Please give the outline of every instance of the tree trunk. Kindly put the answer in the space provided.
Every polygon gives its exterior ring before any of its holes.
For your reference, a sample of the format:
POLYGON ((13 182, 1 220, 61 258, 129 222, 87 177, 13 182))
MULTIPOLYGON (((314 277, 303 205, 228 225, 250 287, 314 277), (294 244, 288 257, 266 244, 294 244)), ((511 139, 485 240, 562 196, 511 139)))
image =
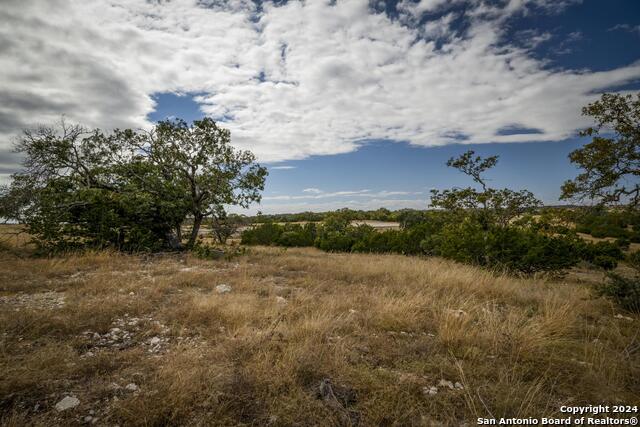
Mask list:
POLYGON ((196 215, 198 216, 194 216, 193 228, 192 228, 190 236, 187 244, 187 248, 190 249, 195 245, 196 240, 198 236, 199 229, 202 223, 203 217, 200 215, 196 215))
POLYGON ((182 228, 182 223, 181 223, 176 226, 176 238, 181 245, 182 243, 182 231, 181 226, 182 228))

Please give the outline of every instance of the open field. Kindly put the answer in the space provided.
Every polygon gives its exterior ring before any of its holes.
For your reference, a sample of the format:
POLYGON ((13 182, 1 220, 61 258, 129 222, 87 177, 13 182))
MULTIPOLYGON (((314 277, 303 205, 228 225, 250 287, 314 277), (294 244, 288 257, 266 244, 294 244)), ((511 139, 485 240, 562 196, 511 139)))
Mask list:
POLYGON ((1 255, 0 344, 0 414, 3 425, 186 425, 448 425, 475 424, 476 417, 537 417, 559 415, 560 405, 640 404, 640 318, 622 312, 606 300, 593 298, 588 286, 569 275, 565 280, 517 279, 442 260, 388 255, 327 254, 313 249, 252 248, 248 254, 231 260, 205 261, 186 255, 134 256, 105 252, 50 259, 21 258, 5 253, 1 255), (59 412, 54 406, 68 396, 76 407, 59 412), (218 293, 222 284, 230 286, 230 292, 218 293))

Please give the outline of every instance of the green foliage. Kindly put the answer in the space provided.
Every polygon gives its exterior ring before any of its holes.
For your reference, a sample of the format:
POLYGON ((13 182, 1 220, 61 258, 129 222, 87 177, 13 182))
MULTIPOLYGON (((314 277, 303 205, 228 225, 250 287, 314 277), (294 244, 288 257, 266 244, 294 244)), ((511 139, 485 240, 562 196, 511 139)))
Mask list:
POLYGON ((640 249, 639 251, 635 251, 630 253, 626 256, 626 260, 629 265, 633 268, 638 271, 640 271, 640 249))
POLYGON ((486 231, 479 223, 467 220, 460 223, 452 223, 443 228, 442 232, 422 241, 422 248, 428 253, 456 260, 456 261, 528 274, 544 271, 556 271, 570 267, 578 262, 578 258, 574 250, 575 240, 565 236, 550 236, 531 229, 512 227, 493 227, 486 231))
POLYGON ((432 206, 443 209, 456 215, 461 219, 473 217, 484 229, 494 226, 506 227, 514 219, 541 206, 541 202, 530 192, 526 190, 516 191, 508 189, 494 189, 487 186, 483 173, 497 164, 498 156, 493 156, 486 158, 474 155, 474 151, 470 150, 457 157, 449 159, 446 165, 456 168, 471 177, 481 188, 480 190, 470 187, 431 191, 431 202, 432 206))
POLYGON ((598 293, 603 296, 609 297, 625 309, 633 312, 640 313, 640 277, 637 276, 632 278, 625 277, 621 275, 613 273, 609 273, 607 276, 607 281, 598 287, 598 293))
POLYGON ((204 243, 200 240, 197 240, 193 247, 191 251, 195 256, 201 259, 215 260, 224 258, 225 254, 225 249, 221 248, 211 245, 204 243))
MULTIPOLYGON (((0 215, 7 219, 24 223, 42 251, 66 250, 81 247, 110 247, 131 251, 153 251, 165 248, 177 249, 182 246, 181 225, 188 222, 193 226, 186 247, 194 245, 202 221, 208 217, 225 218, 223 205, 245 206, 260 199, 259 191, 263 189, 266 169, 255 163, 255 158, 251 152, 235 150, 229 143, 229 130, 218 127, 212 119, 203 119, 188 127, 183 120, 160 122, 152 132, 137 132, 130 130, 117 130, 107 135, 99 131, 89 132, 78 126, 66 126, 63 122, 60 130, 44 127, 25 132, 15 148, 25 156, 23 171, 13 175, 11 184, 0 189, 0 215)), ((220 226, 220 239, 230 230, 220 226)))
POLYGON ((246 254, 248 248, 231 245, 233 246, 222 245, 218 246, 205 243, 199 238, 194 245, 191 251, 195 256, 201 259, 214 260, 221 259, 230 260, 238 256, 246 254))
POLYGON ((284 231, 284 227, 274 223, 265 223, 258 226, 245 230, 241 235, 241 243, 248 245, 275 245, 284 231))
POLYGON ((298 247, 313 246, 317 236, 316 223, 308 223, 303 226, 298 224, 288 224, 283 227, 283 230, 276 242, 281 246, 290 247, 298 247))
POLYGON ((624 259, 624 254, 618 245, 612 242, 604 241, 593 243, 588 243, 580 240, 575 247, 581 259, 591 263, 606 270, 614 269, 617 265, 617 262, 624 259))
POLYGON ((636 96, 604 93, 599 100, 583 108, 582 114, 594 118, 595 125, 582 131, 580 135, 593 137, 591 142, 569 154, 569 160, 585 171, 572 180, 566 181, 562 188, 562 199, 594 200, 603 205, 626 203, 635 207, 640 203, 640 185, 636 179, 640 174, 640 92, 636 96))
POLYGON ((616 238, 626 238, 631 239, 638 234, 635 230, 640 226, 640 214, 634 210, 617 210, 602 208, 582 210, 575 220, 576 224, 576 231, 582 233, 589 234, 597 238, 611 237, 616 238))

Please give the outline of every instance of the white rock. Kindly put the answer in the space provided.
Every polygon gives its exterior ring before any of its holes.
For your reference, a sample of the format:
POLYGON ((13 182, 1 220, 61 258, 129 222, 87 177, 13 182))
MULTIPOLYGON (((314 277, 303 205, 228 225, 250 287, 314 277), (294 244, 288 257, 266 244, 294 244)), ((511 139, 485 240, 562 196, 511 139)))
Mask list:
POLYGON ((219 284, 221 285, 217 285, 215 289, 217 293, 222 294, 226 293, 231 292, 232 289, 231 286, 230 286, 226 284, 219 284))
POLYGON ((139 390, 139 387, 134 383, 130 383, 125 386, 125 388, 126 390, 134 392, 139 390))
POLYGON ((447 387, 451 389, 455 388, 454 387, 454 384, 450 381, 442 379, 441 379, 439 383, 438 382, 438 387, 447 387))
POLYGON ((276 300, 277 304, 282 305, 287 305, 288 302, 287 301, 284 297, 278 296, 277 295, 276 300))
POLYGON ((423 393, 428 396, 432 396, 437 394, 438 392, 438 391, 437 387, 436 387, 430 386, 432 387, 423 387, 423 393))
POLYGON ((463 385, 459 382, 456 382, 454 385, 456 389, 464 389, 463 385))
POLYGON ((69 396, 67 396, 64 398, 55 405, 56 410, 60 412, 70 409, 72 409, 79 405, 80 403, 79 399, 69 396))
POLYGON ((628 321, 633 321, 633 318, 626 316, 624 316, 620 314, 616 314, 614 317, 618 319, 620 319, 628 321))
POLYGON ((151 337, 150 343, 151 345, 155 345, 159 343, 160 343, 161 339, 158 337, 153 337, 152 339, 151 337))

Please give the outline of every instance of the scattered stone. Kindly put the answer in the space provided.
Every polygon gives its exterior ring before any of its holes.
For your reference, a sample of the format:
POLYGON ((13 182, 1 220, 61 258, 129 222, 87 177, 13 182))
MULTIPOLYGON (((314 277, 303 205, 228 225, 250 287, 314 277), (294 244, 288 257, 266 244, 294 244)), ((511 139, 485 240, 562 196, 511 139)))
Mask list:
POLYGON ((441 379, 439 383, 438 382, 438 387, 447 387, 450 389, 454 389, 454 384, 450 381, 442 379, 441 379))
POLYGON ((64 398, 55 405, 56 411, 60 412, 77 407, 80 403, 79 399, 76 398, 71 396, 67 396, 64 398))
POLYGON ((20 294, 12 296, 4 296, 0 297, 0 307, 6 304, 15 307, 16 311, 24 307, 43 309, 57 309, 62 308, 65 304, 65 296, 61 293, 53 291, 30 294, 20 294))
POLYGON ((459 382, 456 382, 454 385, 455 388, 460 390, 464 389, 463 385, 459 382))
POLYGON ((134 383, 130 383, 125 386, 126 391, 127 390, 133 392, 135 392, 139 390, 139 387, 134 383))
POLYGON ((230 286, 226 284, 220 284, 215 287, 216 292, 220 294, 223 294, 231 292, 232 289, 231 286, 230 286))
MULTIPOLYGON (((82 335, 89 341, 92 347, 117 349, 122 350, 138 345, 150 345, 149 352, 154 353, 160 353, 169 339, 161 337, 167 334, 171 331, 167 326, 149 316, 144 318, 130 317, 127 313, 121 318, 117 318, 112 322, 113 326, 108 332, 102 335, 96 332, 86 331, 82 335), (142 342, 143 337, 141 323, 143 322, 153 325, 156 332, 161 335, 142 342)), ((84 357, 91 357, 95 352, 90 351, 81 356, 84 357)))
POLYGON ((431 387, 423 387, 423 394, 425 394, 427 396, 432 396, 437 394, 438 392, 438 388, 433 386, 429 386, 431 387))
POLYGON ((286 305, 288 304, 287 300, 283 297, 279 296, 276 296, 276 301, 278 305, 286 305))

